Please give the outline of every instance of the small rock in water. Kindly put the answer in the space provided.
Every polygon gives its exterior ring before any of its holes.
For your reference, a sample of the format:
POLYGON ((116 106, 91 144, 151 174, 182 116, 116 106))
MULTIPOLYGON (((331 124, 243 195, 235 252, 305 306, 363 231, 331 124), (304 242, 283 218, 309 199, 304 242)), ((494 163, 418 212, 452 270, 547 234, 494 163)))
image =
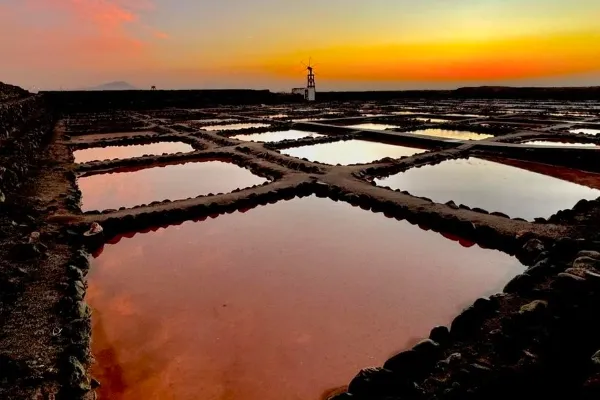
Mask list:
POLYGON ((84 233, 85 236, 91 236, 103 232, 103 228, 102 227, 99 223, 95 222, 94 221, 91 225, 89 230, 84 233))

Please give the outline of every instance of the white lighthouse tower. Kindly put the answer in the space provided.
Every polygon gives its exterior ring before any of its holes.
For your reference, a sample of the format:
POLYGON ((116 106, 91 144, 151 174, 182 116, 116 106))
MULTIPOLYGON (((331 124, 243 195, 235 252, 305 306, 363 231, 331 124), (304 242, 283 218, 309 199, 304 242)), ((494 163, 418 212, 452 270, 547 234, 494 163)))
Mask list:
POLYGON ((309 64, 307 67, 308 74, 307 75, 307 85, 305 95, 305 99, 308 101, 315 101, 316 95, 315 76, 313 71, 313 67, 309 64))

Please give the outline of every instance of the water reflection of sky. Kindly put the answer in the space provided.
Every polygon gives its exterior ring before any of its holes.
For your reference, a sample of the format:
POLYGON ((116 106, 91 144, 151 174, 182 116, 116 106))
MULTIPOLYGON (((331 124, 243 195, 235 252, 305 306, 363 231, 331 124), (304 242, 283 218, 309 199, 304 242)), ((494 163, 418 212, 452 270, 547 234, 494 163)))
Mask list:
POLYGON ((528 145, 543 146, 566 147, 597 147, 595 144, 591 143, 572 143, 556 141, 544 141, 541 140, 537 141, 528 141, 521 144, 528 145))
POLYGON ((349 125, 346 127, 352 128, 361 129, 382 130, 399 128, 397 127, 399 126, 395 125, 379 123, 363 123, 359 124, 349 125))
POLYGON ((479 207, 491 212, 496 211, 502 212, 512 217, 519 217, 532 220, 536 217, 548 217, 562 209, 571 208, 581 199, 594 199, 600 196, 600 190, 590 188, 553 177, 498 163, 475 158, 450 160, 437 165, 432 165, 416 168, 376 181, 380 185, 407 191, 414 195, 427 197, 439 203, 444 203, 451 200, 472 207, 479 207))
POLYGON ((105 247, 103 253, 91 264, 87 300, 92 308, 94 366, 92 373, 102 382, 99 399, 220 399, 277 400, 286 398, 319 399, 325 391, 347 384, 361 367, 382 364, 388 357, 427 335, 432 326, 450 323, 456 313, 479 297, 498 292, 509 279, 524 269, 514 258, 497 251, 465 247, 438 234, 341 203, 310 197, 257 208, 244 214, 236 213, 197 223, 187 223, 136 236, 105 247))
POLYGON ((422 149, 366 141, 358 140, 350 140, 331 143, 313 145, 281 150, 281 153, 300 158, 306 158, 309 160, 329 164, 340 164, 345 165, 361 163, 367 163, 387 157, 395 158, 399 158, 403 156, 410 156, 427 151, 422 149))
POLYGON ((600 134, 600 129, 589 129, 584 128, 580 129, 576 129, 569 131, 572 133, 580 133, 590 135, 596 135, 600 134))
POLYGON ((236 139, 248 141, 265 142, 276 142, 284 140, 295 140, 308 137, 322 137, 323 135, 311 132, 306 131, 294 130, 287 130, 285 131, 269 132, 257 134, 243 134, 234 136, 233 138, 236 139))
POLYGON ((195 150, 191 145, 181 142, 161 142, 139 145, 117 146, 110 146, 77 150, 73 152, 76 163, 84 163, 92 161, 110 159, 122 159, 138 157, 145 155, 160 155, 164 153, 190 152, 195 150))
POLYGON ((149 203, 153 201, 174 200, 220 192, 226 193, 238 188, 244 188, 263 183, 265 179, 254 175, 248 170, 239 167, 233 164, 217 161, 209 162, 192 162, 183 164, 149 168, 136 171, 94 175, 78 179, 78 184, 83 194, 82 211, 110 209, 115 209, 149 203))
POLYGON ((481 140, 493 137, 493 135, 476 133, 467 131, 452 130, 440 129, 424 129, 422 130, 411 131, 410 133, 431 136, 451 139, 468 140, 481 140))

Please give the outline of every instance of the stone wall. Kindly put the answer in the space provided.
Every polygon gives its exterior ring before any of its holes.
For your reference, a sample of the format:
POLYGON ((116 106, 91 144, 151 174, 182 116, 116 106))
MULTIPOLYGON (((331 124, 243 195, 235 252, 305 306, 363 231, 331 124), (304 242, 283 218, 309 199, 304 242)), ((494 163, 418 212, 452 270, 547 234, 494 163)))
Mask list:
MULTIPOLYGON (((52 126, 53 118, 42 97, 29 95, 29 96, 15 100, 13 95, 12 100, 0 102, 0 203, 4 203, 8 197, 18 189, 27 178, 41 151, 49 138, 52 126)), ((0 90, 0 98, 9 96, 0 90)))

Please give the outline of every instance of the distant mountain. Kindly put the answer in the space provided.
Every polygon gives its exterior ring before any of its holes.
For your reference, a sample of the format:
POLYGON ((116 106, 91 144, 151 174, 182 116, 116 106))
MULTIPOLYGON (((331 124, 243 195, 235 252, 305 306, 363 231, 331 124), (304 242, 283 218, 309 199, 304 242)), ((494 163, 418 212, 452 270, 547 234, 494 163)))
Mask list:
POLYGON ((111 82, 103 84, 93 87, 82 89, 89 91, 108 91, 113 90, 111 91, 132 90, 139 90, 139 89, 124 81, 114 81, 116 82, 111 82))

